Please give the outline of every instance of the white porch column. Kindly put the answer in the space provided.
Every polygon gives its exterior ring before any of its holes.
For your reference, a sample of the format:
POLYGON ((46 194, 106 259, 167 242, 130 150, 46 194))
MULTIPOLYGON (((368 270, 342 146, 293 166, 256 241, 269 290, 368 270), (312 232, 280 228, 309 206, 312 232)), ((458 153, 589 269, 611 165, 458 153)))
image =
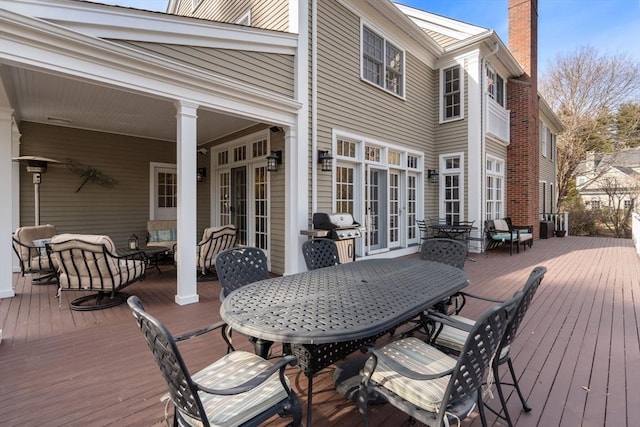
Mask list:
POLYGON ((197 186, 196 176, 197 136, 197 111, 198 105, 184 102, 176 102, 177 112, 177 185, 177 280, 177 293, 175 297, 175 302, 180 305, 194 303, 200 301, 197 292, 196 270, 197 224, 197 186))
POLYGON ((12 160, 13 155, 12 151, 13 141, 13 110, 9 106, 7 98, 1 95, 0 104, 0 181, 6 190, 0 192, 0 236, 3 236, 0 246, 0 298, 14 297, 12 270, 13 253, 11 243, 9 237, 13 231, 13 213, 14 209, 12 197, 13 193, 12 189, 16 183, 13 175, 14 167, 12 160))

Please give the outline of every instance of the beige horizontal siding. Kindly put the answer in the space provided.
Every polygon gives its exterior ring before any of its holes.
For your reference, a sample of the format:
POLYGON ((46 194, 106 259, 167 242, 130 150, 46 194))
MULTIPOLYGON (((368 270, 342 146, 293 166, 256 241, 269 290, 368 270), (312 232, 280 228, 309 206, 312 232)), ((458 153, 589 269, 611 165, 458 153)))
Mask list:
POLYGON ((288 0, 221 0, 217 1, 205 0, 201 1, 195 10, 192 8, 192 0, 180 0, 178 5, 177 12, 178 15, 188 16, 215 21, 233 23, 235 23, 250 10, 251 16, 251 26, 261 28, 282 31, 288 31, 289 27, 288 22, 288 0))
MULTIPOLYGON (((362 80, 360 76, 360 21, 358 17, 335 2, 318 2, 318 130, 318 149, 331 149, 332 130, 337 129, 351 132, 374 139, 424 152, 428 161, 433 157, 434 127, 433 116, 437 108, 432 101, 434 72, 427 65, 421 62, 409 51, 405 51, 405 99, 398 97, 362 80)), ((331 208, 332 183, 330 174, 318 172, 318 210, 327 210, 331 208)), ((425 192, 435 191, 425 184, 425 192)))
POLYGON ((425 33, 435 41, 442 47, 445 48, 459 41, 458 39, 454 38, 432 30, 424 30, 425 33))
POLYGON ((177 60, 187 65, 212 72, 248 84, 262 88, 287 97, 293 97, 294 91, 294 57, 289 55, 233 50, 140 42, 119 42, 162 57, 177 60))
MULTIPOLYGON (((146 234, 146 223, 149 218, 149 184, 150 162, 175 163, 176 147, 174 143, 35 123, 23 122, 19 125, 21 135, 21 155, 37 155, 51 158, 64 162, 68 157, 93 168, 118 182, 112 188, 89 182, 76 192, 83 181, 82 177, 71 171, 65 164, 51 165, 43 175, 40 190, 41 224, 52 223, 60 233, 106 234, 110 236, 118 246, 125 246, 129 237, 133 232, 143 241, 146 234)), ((34 190, 31 174, 21 167, 20 178, 20 225, 34 225, 34 190)), ((198 187, 198 239, 209 222, 208 185, 202 182, 198 187)))

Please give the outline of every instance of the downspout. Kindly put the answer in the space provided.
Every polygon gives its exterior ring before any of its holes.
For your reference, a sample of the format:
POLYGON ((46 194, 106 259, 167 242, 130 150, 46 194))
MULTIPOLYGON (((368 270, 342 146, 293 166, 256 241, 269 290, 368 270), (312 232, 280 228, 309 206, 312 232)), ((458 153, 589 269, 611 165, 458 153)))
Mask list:
POLYGON ((317 0, 312 0, 311 11, 312 16, 311 27, 311 92, 311 156, 311 188, 312 192, 311 197, 311 212, 317 212, 317 187, 318 183, 317 170, 318 143, 317 136, 317 0))

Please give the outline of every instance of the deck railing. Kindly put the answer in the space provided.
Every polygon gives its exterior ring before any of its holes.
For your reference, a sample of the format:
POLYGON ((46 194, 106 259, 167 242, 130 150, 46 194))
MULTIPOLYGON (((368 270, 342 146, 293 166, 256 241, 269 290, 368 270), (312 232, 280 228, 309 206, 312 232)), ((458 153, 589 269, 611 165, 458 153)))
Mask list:
POLYGON ((637 252, 639 256, 640 254, 640 213, 635 211, 632 215, 632 238, 637 252))
POLYGON ((569 235, 569 212, 562 212, 560 213, 541 213, 540 216, 541 221, 552 221, 554 224, 554 230, 565 230, 565 235, 569 235))

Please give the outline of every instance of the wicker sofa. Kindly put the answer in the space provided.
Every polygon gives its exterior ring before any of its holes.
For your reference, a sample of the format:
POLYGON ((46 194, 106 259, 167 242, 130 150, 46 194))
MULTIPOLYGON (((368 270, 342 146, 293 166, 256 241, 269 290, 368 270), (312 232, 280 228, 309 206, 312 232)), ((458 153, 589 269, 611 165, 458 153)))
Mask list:
POLYGON ((485 250, 489 250, 507 245, 509 246, 510 254, 513 254, 514 247, 519 254, 520 244, 525 251, 527 246, 532 247, 533 239, 533 225, 523 226, 513 225, 509 218, 502 219, 490 220, 485 221, 486 245, 485 250))

